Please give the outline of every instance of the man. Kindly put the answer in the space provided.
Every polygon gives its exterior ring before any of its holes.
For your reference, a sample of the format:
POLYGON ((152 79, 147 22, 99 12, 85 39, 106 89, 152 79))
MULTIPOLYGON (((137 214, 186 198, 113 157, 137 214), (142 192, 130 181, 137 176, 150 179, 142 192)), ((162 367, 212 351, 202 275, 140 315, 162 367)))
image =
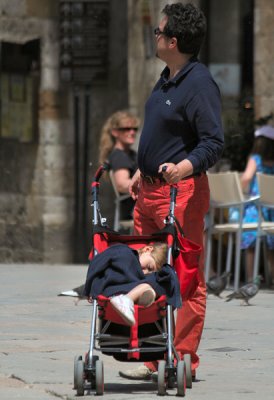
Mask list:
MULTIPOLYGON (((159 27, 155 29, 157 55, 166 65, 145 106, 144 124, 138 150, 138 169, 131 181, 130 192, 133 198, 137 200, 134 212, 135 234, 150 234, 162 228, 164 224, 163 220, 168 215, 170 184, 178 184, 178 191, 175 215, 183 229, 186 237, 203 246, 204 218, 209 206, 209 188, 205 171, 216 163, 221 155, 224 141, 221 119, 220 93, 207 68, 199 62, 197 58, 206 30, 206 21, 203 12, 191 4, 176 3, 164 7, 159 27), (167 169, 162 172, 163 165, 167 169)), ((178 309, 175 333, 174 344, 181 357, 185 354, 191 354, 192 370, 193 378, 199 363, 197 352, 203 329, 206 305, 206 290, 202 255, 199 267, 199 285, 193 297, 184 303, 182 309, 178 309)), ((120 375, 129 379, 149 379, 158 366, 153 363, 147 363, 136 369, 120 372, 120 375)))

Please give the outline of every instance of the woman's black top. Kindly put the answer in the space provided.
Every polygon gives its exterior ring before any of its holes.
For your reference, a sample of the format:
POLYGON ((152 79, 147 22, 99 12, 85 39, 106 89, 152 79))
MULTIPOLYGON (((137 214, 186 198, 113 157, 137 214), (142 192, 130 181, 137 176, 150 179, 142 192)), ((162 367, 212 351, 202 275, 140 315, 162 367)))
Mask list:
MULTIPOLYGON (((130 177, 132 177, 137 169, 137 155, 135 151, 131 149, 127 152, 119 149, 113 149, 109 156, 108 160, 112 171, 115 172, 121 169, 126 169, 130 172, 130 177)), ((125 220, 132 219, 132 213, 135 201, 131 198, 127 198, 121 202, 120 214, 120 218, 125 220)))

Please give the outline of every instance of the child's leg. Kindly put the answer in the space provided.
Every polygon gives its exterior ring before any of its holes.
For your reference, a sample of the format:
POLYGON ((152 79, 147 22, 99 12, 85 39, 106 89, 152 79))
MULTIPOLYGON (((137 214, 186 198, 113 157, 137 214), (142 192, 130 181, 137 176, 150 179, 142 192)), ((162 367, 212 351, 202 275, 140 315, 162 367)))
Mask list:
POLYGON ((155 292, 149 284, 145 283, 144 283, 137 286, 130 291, 127 295, 133 302, 146 307, 150 306, 154 301, 156 296, 155 292))
POLYGON ((147 307, 153 303, 157 294, 155 292, 149 284, 144 283, 137 286, 125 295, 121 294, 122 295, 113 296, 110 301, 112 306, 118 313, 128 325, 132 326, 135 324, 134 311, 134 303, 147 307))

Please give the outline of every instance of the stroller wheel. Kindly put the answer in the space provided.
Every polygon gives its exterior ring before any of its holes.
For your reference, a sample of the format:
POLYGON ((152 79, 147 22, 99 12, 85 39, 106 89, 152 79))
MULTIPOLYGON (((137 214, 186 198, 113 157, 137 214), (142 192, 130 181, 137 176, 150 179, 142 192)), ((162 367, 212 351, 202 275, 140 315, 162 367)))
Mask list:
POLYGON ((84 363, 82 359, 79 359, 76 364, 75 371, 75 379, 77 395, 79 396, 83 396, 84 394, 84 363))
POLYGON ((89 353, 87 353, 85 359, 85 376, 87 381, 91 383, 91 389, 95 389, 95 364, 98 359, 99 361, 99 357, 97 355, 93 355, 91 360, 91 364, 90 366, 89 359, 89 353))
POLYGON ((101 360, 97 360, 95 364, 95 376, 96 394, 99 395, 103 395, 104 391, 104 370, 103 363, 101 360))
POLYGON ((190 354, 186 354, 184 355, 184 359, 186 370, 186 387, 188 388, 192 388, 192 380, 191 363, 191 358, 190 354))
POLYGON ((162 396, 166 394, 166 384, 165 380, 166 370, 166 363, 164 360, 160 360, 158 366, 158 395, 162 396))
POLYGON ((77 365, 78 360, 82 360, 82 356, 78 355, 74 357, 74 385, 73 389, 77 390, 76 389, 77 382, 76 381, 76 377, 77 371, 76 373, 77 365))
POLYGON ((183 397, 185 396, 186 386, 186 379, 185 366, 185 362, 183 361, 179 361, 177 365, 177 395, 183 397))
POLYGON ((169 389, 173 389, 175 386, 175 384, 176 380, 174 375, 170 375, 172 376, 168 376, 167 386, 169 389))

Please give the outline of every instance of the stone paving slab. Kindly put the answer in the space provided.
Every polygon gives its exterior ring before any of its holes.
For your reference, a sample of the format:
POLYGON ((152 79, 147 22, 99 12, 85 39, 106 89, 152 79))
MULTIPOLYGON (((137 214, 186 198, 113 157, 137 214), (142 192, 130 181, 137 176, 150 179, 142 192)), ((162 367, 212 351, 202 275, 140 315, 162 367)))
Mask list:
MULTIPOLYGON (((76 307, 72 298, 56 296, 60 291, 75 287, 84 282, 87 266, 41 265, 0 265, 0 279, 1 283, 0 302, 1 306, 0 321, 0 400, 21 399, 25 400, 76 399, 73 383, 73 359, 76 354, 84 355, 88 348, 90 329, 90 315, 92 308, 86 301, 80 301, 76 307)), ((274 291, 261 290, 257 296, 251 300, 251 307, 241 306, 239 301, 226 302, 220 299, 209 295, 205 328, 199 352, 201 364, 197 374, 198 379, 191 390, 187 390, 186 398, 193 400, 256 400, 261 397, 265 400, 274 400, 274 291)), ((118 362, 111 357, 99 355, 104 362, 105 372, 105 390, 104 399, 109 400, 115 399, 124 400, 130 399, 147 400, 158 394, 156 384, 151 382, 133 382, 119 377, 118 370, 141 365, 118 362)), ((168 391, 169 397, 176 396, 176 388, 168 391)), ((92 393, 84 398, 94 397, 92 393)))

